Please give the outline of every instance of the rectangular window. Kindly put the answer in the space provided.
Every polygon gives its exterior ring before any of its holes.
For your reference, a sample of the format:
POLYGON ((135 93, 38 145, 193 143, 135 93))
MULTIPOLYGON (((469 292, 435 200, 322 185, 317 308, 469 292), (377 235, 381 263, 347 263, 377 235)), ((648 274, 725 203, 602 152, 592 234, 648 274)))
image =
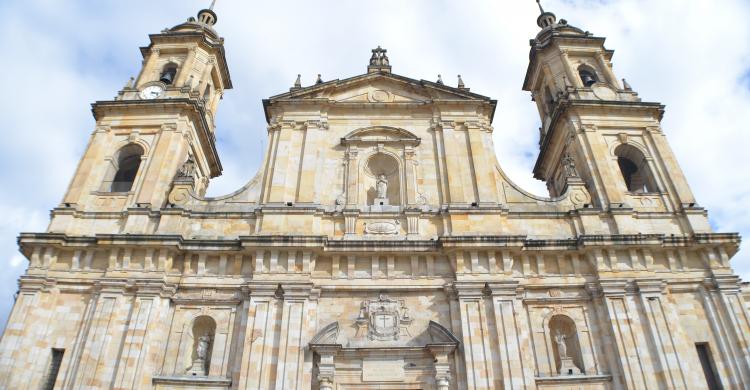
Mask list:
POLYGON ((709 390, 722 390, 722 387, 707 343, 696 343, 696 347, 698 354, 706 380, 709 390))
POLYGON ((53 348, 51 352, 51 360, 48 371, 47 376, 44 382, 43 390, 53 390, 58 374, 62 361, 64 353, 64 349, 55 349, 53 348))

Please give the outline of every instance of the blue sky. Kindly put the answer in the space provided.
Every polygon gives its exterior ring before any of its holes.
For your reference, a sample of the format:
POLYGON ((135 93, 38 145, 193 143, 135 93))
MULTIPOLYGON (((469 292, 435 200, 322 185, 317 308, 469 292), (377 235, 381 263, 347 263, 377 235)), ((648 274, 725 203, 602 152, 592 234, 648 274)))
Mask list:
MULTIPOLYGON (((254 176, 261 160, 266 135, 261 99, 288 90, 299 72, 308 86, 320 72, 325 80, 363 74, 372 48, 379 44, 388 49, 394 72, 410 77, 434 80, 440 73, 447 84, 455 85, 459 73, 471 90, 500 100, 494 124, 497 156, 506 172, 517 182, 536 194, 545 194, 544 185, 530 176, 537 151, 539 118, 528 94, 520 90, 528 59, 528 40, 538 32, 535 22, 538 11, 533 0, 494 1, 488 0, 382 0, 377 2, 281 0, 260 2, 217 0, 218 32, 226 38, 226 50, 235 89, 226 93, 218 112, 218 146, 225 174, 210 183, 209 196, 232 192, 254 176)), ((18 278, 28 263, 17 251, 16 238, 20 231, 45 231, 50 211, 60 201, 94 126, 89 103, 112 98, 131 76, 137 75, 142 60, 137 47, 148 45, 148 35, 177 24, 207 5, 209 0, 100 0, 96 1, 0 0, 0 50, 3 54, 0 102, 2 116, 0 152, 0 180, 4 185, 0 195, 0 265, 0 329, 12 305, 18 278)), ((700 204, 707 208, 715 230, 750 235, 750 170, 745 170, 750 140, 750 24, 750 3, 745 0, 702 1, 668 0, 544 0, 545 8, 583 29, 608 38, 607 47, 615 50, 614 73, 627 79, 644 100, 661 102, 668 105, 663 127, 700 204)), ((750 249, 735 256, 733 266, 744 279, 750 280, 750 249)))

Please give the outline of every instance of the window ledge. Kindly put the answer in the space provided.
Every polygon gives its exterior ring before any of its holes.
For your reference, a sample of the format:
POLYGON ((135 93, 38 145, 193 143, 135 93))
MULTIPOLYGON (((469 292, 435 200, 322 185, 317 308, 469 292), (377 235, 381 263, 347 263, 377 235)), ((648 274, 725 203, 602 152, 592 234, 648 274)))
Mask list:
POLYGON ((212 376, 199 376, 177 375, 166 375, 164 376, 155 376, 151 379, 153 384, 184 385, 188 385, 198 387, 206 387, 215 386, 229 387, 233 384, 231 378, 212 376))
POLYGON ((93 191, 92 193, 93 195, 102 196, 124 197, 130 196, 133 192, 134 191, 121 192, 117 192, 97 191, 93 191))
POLYGON ((657 196, 666 195, 666 192, 655 191, 653 192, 627 192, 628 195, 633 196, 657 196))
POLYGON ((608 382, 612 381, 612 375, 558 375, 556 376, 540 377, 536 377, 535 380, 537 383, 544 384, 561 384, 584 383, 595 383, 608 382))

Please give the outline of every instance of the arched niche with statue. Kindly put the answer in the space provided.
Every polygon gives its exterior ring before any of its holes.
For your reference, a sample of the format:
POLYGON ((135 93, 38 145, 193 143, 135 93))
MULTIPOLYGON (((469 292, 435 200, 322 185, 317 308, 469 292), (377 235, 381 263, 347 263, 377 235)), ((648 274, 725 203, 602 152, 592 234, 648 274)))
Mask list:
POLYGON ((346 151, 344 184, 338 204, 347 208, 373 212, 397 212, 406 207, 422 204, 417 187, 417 174, 415 158, 416 149, 421 139, 406 130, 392 127, 377 126, 355 130, 340 140, 346 151))

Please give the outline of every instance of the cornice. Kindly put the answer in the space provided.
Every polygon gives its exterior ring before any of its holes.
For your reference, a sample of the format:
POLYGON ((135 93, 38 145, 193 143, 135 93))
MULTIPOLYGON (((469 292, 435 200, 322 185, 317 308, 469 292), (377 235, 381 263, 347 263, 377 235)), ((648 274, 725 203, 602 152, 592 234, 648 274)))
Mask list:
POLYGON ((567 239, 545 239, 531 238, 521 235, 483 235, 445 236, 427 240, 354 240, 332 239, 326 236, 280 235, 252 235, 229 239, 189 239, 180 235, 160 234, 98 234, 94 236, 78 236, 59 233, 21 233, 18 238, 18 243, 22 250, 37 246, 48 246, 78 248, 93 246, 156 247, 170 247, 177 250, 192 251, 240 251, 258 248, 307 248, 328 252, 436 252, 442 250, 467 250, 473 248, 505 248, 517 251, 578 251, 590 249, 617 247, 644 248, 670 248, 696 246, 706 246, 710 247, 725 246, 737 248, 742 240, 738 233, 705 233, 681 236, 657 234, 585 235, 567 239))

